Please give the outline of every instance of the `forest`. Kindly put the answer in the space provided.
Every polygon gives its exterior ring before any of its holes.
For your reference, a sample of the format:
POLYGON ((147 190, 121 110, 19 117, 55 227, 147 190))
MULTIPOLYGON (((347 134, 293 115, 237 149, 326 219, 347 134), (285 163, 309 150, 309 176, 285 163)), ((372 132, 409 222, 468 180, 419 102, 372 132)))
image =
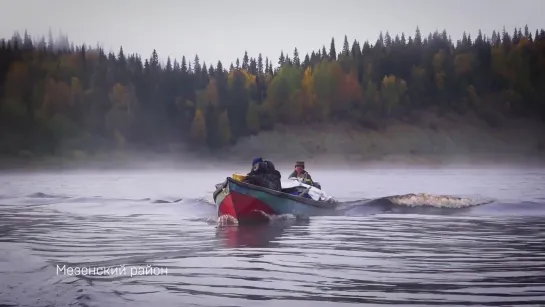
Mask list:
POLYGON ((201 62, 198 55, 160 62, 158 53, 153 48, 148 59, 120 48, 117 53, 105 53, 101 47, 75 46, 63 35, 33 40, 27 32, 0 41, 0 154, 17 154, 22 151, 34 154, 54 155, 64 150, 80 150, 89 154, 111 148, 160 148, 172 143, 215 150, 234 144, 239 138, 274 128, 276 124, 301 125, 348 121, 365 127, 370 122, 407 115, 425 109, 433 109, 442 114, 473 112, 492 126, 499 125, 499 117, 533 117, 545 119, 545 33, 544 29, 531 31, 526 27, 508 32, 504 29, 487 35, 480 32, 475 38, 468 34, 455 41, 444 31, 422 35, 417 27, 414 35, 380 33, 376 42, 350 41, 345 35, 341 50, 337 50, 334 40, 304 56, 295 48, 270 59, 260 54, 250 56, 247 52, 230 64, 201 62))

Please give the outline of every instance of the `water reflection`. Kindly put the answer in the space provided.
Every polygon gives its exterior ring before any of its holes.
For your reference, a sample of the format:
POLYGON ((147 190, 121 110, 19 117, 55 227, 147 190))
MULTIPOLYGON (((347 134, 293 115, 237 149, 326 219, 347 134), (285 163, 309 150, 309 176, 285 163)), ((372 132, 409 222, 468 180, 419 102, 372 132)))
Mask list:
MULTIPOLYGON (((204 221, 215 217, 213 207, 201 202, 155 203, 151 201, 87 198, 65 199, 34 195, 25 198, 2 200, 0 217, 0 305, 21 306, 278 306, 286 305, 315 307, 342 305, 455 306, 545 306, 545 223, 542 217, 490 216, 490 212, 506 211, 506 204, 479 211, 484 216, 471 216, 466 209, 437 209, 437 215, 420 214, 423 208, 404 208, 379 201, 369 204, 346 204, 351 213, 343 216, 314 217, 310 220, 275 220, 267 225, 242 225, 231 227, 217 227, 204 221), (77 267, 126 266, 127 270, 135 266, 168 267, 168 275, 119 276, 79 276, 55 275, 55 264, 77 267), (404 214, 383 214, 387 211, 404 214)), ((532 210, 532 215, 542 209, 536 204, 515 204, 512 210, 532 210)))
POLYGON ((245 247, 258 248, 277 247, 281 245, 279 239, 291 228, 297 226, 309 226, 310 220, 306 219, 300 219, 302 220, 286 221, 279 221, 268 224, 240 225, 236 226, 218 226, 216 233, 216 237, 222 242, 223 246, 230 248, 238 248, 245 247))

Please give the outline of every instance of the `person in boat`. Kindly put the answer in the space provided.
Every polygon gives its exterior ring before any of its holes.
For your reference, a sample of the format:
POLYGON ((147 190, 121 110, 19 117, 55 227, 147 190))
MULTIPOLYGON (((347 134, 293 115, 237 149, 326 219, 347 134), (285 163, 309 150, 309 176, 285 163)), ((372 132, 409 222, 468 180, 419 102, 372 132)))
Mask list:
POLYGON ((262 159, 260 156, 252 161, 252 169, 247 175, 244 181, 248 183, 271 189, 277 191, 281 191, 281 175, 279 171, 275 169, 274 165, 271 161, 262 159))
POLYGON ((321 189, 319 183, 313 181, 311 176, 305 169, 305 165, 304 161, 297 161, 295 165, 295 170, 289 175, 288 179, 297 179, 301 181, 301 182, 315 187, 319 189, 321 189))

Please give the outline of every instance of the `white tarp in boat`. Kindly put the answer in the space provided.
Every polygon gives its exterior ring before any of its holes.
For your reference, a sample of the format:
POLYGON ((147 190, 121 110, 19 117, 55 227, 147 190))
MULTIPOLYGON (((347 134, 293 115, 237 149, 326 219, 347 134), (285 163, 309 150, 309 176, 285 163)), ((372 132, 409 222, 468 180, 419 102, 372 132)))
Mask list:
POLYGON ((296 187, 304 187, 305 189, 309 189, 308 192, 309 196, 314 200, 321 201, 328 201, 333 199, 330 196, 326 195, 326 193, 319 189, 313 186, 312 186, 302 183, 296 179, 290 179, 282 181, 282 187, 283 189, 296 187))

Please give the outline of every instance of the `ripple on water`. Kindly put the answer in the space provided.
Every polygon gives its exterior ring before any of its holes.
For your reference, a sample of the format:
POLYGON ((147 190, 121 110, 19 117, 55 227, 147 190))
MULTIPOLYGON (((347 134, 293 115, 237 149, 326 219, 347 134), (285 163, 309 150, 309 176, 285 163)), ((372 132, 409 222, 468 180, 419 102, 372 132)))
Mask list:
MULTIPOLYGON (((164 286, 171 291, 218 296, 232 299, 251 296, 264 298, 271 297, 283 300, 311 300, 318 301, 333 299, 338 302, 399 303, 410 301, 431 305, 448 302, 462 304, 495 302, 515 305, 525 301, 544 302, 541 296, 545 291, 541 269, 545 263, 545 256, 540 241, 544 237, 527 240, 519 233, 520 242, 516 243, 505 233, 505 224, 509 223, 519 231, 525 231, 525 221, 489 221, 480 224, 475 220, 441 218, 420 220, 414 217, 389 216, 369 219, 324 218, 314 219, 308 225, 287 227, 274 247, 249 248, 245 246, 205 252, 196 257, 188 257, 181 259, 165 259, 162 263, 172 268, 172 283, 164 286), (464 229, 460 236, 452 236, 452 230, 464 229), (481 231, 485 233, 482 241, 480 237, 481 231)), ((224 234, 232 241, 237 234, 224 234)))
POLYGON ((383 214, 371 216, 318 217, 307 220, 281 219, 269 225, 216 227, 205 221, 215 213, 205 208, 198 215, 195 210, 207 204, 186 202, 155 204, 150 201, 110 200, 101 203, 96 200, 60 200, 54 204, 44 197, 43 206, 4 206, 0 221, 2 248, 0 271, 12 281, 0 283, 0 304, 15 296, 19 305, 38 305, 36 299, 58 305, 78 304, 90 306, 97 305, 136 306, 193 304, 199 306, 235 305, 244 306, 290 304, 294 306, 325 306, 329 303, 362 304, 462 305, 499 304, 514 306, 528 303, 545 305, 545 247, 545 222, 541 218, 517 217, 426 216, 414 214, 383 214), (126 269, 148 265, 168 268, 168 274, 156 276, 75 276, 56 275, 56 265, 90 267, 126 265, 126 269), (27 296, 23 293, 40 293, 27 296))

